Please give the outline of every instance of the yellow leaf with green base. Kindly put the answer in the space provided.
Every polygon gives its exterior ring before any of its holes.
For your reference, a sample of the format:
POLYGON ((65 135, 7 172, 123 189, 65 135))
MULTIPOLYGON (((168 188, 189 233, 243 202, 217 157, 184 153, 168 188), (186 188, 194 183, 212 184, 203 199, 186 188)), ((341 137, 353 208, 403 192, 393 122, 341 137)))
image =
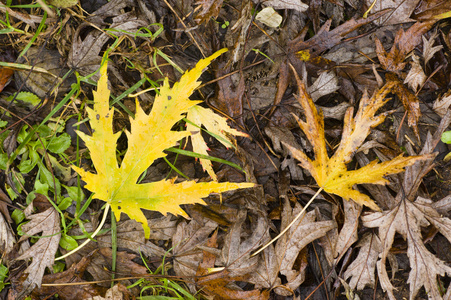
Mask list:
MULTIPOLYGON (((175 145, 179 140, 190 135, 190 131, 174 131, 170 129, 185 116, 188 110, 200 102, 189 100, 189 97, 200 84, 198 78, 211 61, 228 50, 222 49, 211 56, 198 62, 194 69, 186 72, 179 81, 171 88, 166 77, 150 113, 146 114, 136 101, 136 117, 130 120, 131 124, 131 131, 127 132, 128 149, 119 167, 116 155, 117 141, 121 133, 113 133, 112 123, 114 110, 109 108, 109 98, 110 92, 107 86, 107 63, 103 64, 100 70, 101 76, 98 83, 98 89, 94 93, 94 109, 87 109, 93 134, 89 136, 81 132, 77 132, 85 143, 90 152, 93 163, 96 170, 96 174, 89 172, 77 167, 73 167, 86 183, 86 188, 95 194, 95 198, 102 200, 109 203, 118 221, 121 213, 125 213, 131 218, 143 224, 146 239, 151 234, 145 217, 141 209, 158 211, 164 214, 169 213, 186 216, 180 205, 184 204, 205 203, 202 199, 212 193, 218 193, 236 189, 254 187, 252 183, 226 183, 211 182, 197 183, 193 181, 187 181, 175 184, 173 180, 164 180, 150 183, 138 184, 138 180, 142 173, 157 159, 166 156, 164 150, 175 145)), ((217 114, 216 118, 223 118, 217 114)))

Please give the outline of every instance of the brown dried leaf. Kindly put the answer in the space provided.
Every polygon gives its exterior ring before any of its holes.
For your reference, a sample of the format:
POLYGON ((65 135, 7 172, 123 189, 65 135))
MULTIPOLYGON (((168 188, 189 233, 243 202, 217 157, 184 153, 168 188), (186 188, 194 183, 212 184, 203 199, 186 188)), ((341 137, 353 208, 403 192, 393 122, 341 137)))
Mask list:
POLYGON ((382 250, 381 243, 377 235, 373 234, 365 234, 359 241, 356 247, 360 247, 359 254, 349 266, 346 270, 343 276, 345 280, 351 277, 350 285, 351 289, 356 289, 361 290, 367 285, 373 288, 375 285, 375 272, 376 264, 378 257, 382 250))
POLYGON ((307 90, 314 102, 321 97, 329 94, 333 93, 339 89, 337 76, 332 72, 322 72, 320 75, 314 82, 311 86, 307 88, 307 90))
POLYGON ((22 241, 41 232, 43 237, 42 237, 30 248, 15 260, 24 260, 32 258, 32 262, 24 272, 29 274, 27 278, 23 284, 24 288, 24 292, 30 291, 36 287, 40 287, 45 270, 46 267, 53 271, 52 267, 61 236, 60 227, 60 217, 58 212, 52 207, 43 212, 29 216, 30 221, 21 227, 25 234, 19 241, 22 241))
POLYGON ((421 112, 418 97, 414 94, 400 81, 396 75, 392 73, 388 73, 386 76, 387 81, 393 83, 393 92, 398 96, 407 112, 408 116, 408 124, 414 131, 414 132, 419 141, 420 139, 417 122, 421 116, 421 112))
POLYGON ((358 219, 359 219, 363 207, 354 202, 350 201, 344 201, 343 206, 345 217, 344 223, 341 229, 336 242, 334 246, 335 254, 334 252, 335 262, 340 261, 343 256, 347 251, 351 245, 358 240, 357 232, 359 223, 358 219))
MULTIPOLYGON (((91 32, 90 32, 82 39, 83 34, 90 26, 83 22, 77 29, 74 35, 73 40, 72 47, 69 53, 68 62, 69 67, 75 68, 82 75, 86 75, 95 72, 99 69, 101 58, 100 53, 104 45, 110 38, 108 34, 93 28, 91 32)), ((113 33, 119 36, 124 35, 122 31, 135 32, 140 28, 148 25, 146 21, 135 16, 134 12, 128 12, 126 13, 120 13, 112 19, 112 23, 109 28, 113 30, 120 30, 113 33)), ((97 80, 101 76, 97 73, 92 79, 97 80)))
POLYGON ((91 252, 77 263, 72 265, 69 269, 63 272, 44 276, 43 281, 44 284, 51 284, 48 286, 43 286, 39 289, 34 290, 33 294, 36 299, 53 296, 54 294, 58 294, 59 298, 69 300, 86 299, 97 296, 103 295, 105 292, 105 288, 99 287, 95 285, 87 283, 82 277, 87 267, 91 263, 91 259, 94 252, 91 252), (87 284, 74 285, 52 286, 52 284, 77 283, 82 283, 86 282, 87 284))
MULTIPOLYGON (((317 213, 316 211, 310 211, 299 218, 281 238, 276 242, 275 251, 280 268, 279 272, 286 276, 287 282, 285 285, 289 290, 296 290, 305 279, 305 269, 306 265, 301 265, 296 268, 295 263, 301 251, 311 242, 323 236, 337 225, 332 220, 315 222, 317 213)), ((296 202, 294 209, 291 208, 289 200, 285 196, 284 206, 282 214, 282 222, 281 227, 285 229, 288 225, 303 208, 296 202)), ((276 293, 286 295, 282 289, 276 289, 276 293)))
POLYGON ((386 14, 390 10, 384 10, 376 13, 365 18, 361 18, 357 20, 352 19, 342 24, 331 31, 329 31, 331 24, 331 20, 327 21, 320 29, 316 35, 306 41, 303 42, 304 36, 301 36, 287 43, 289 53, 295 53, 302 50, 308 50, 309 57, 312 58, 319 56, 324 51, 340 43, 348 34, 362 26, 368 24, 386 14))
POLYGON ((451 104, 451 92, 447 92, 446 94, 436 100, 433 105, 433 109, 436 113, 442 117, 443 117, 450 108, 451 104))
MULTIPOLYGON (((385 9, 393 9, 389 14, 374 22, 378 25, 384 25, 384 26, 402 23, 405 23, 414 21, 410 17, 414 10, 418 4, 419 0, 412 0, 408 1, 402 0, 378 0, 374 6, 373 11, 375 10, 377 11, 385 9)), ((373 0, 365 0, 367 7, 369 7, 373 4, 373 0)))
MULTIPOLYGON (((228 268, 222 270, 218 272, 210 273, 209 268, 215 268, 216 255, 208 251, 204 250, 203 253, 203 258, 198 268, 196 275, 197 275, 196 284, 200 287, 202 291, 217 299, 242 299, 263 300, 269 298, 269 290, 261 291, 258 289, 248 291, 244 291, 240 289, 230 288, 234 281, 246 281, 251 272, 242 276, 232 276, 228 268)), ((218 246, 217 241, 217 230, 208 241, 205 246, 211 248, 215 248, 218 246)))
POLYGON ((394 299, 393 288, 388 277, 386 269, 386 259, 393 244, 395 233, 400 233, 407 242, 408 247, 407 254, 409 258, 411 270, 408 281, 410 285, 410 299, 414 299, 420 288, 424 286, 428 295, 433 299, 442 299, 438 287, 437 276, 451 275, 451 268, 447 264, 436 257, 427 249, 422 240, 421 227, 425 227, 432 223, 451 243, 451 220, 445 217, 441 217, 439 213, 431 206, 432 201, 419 197, 414 203, 402 197, 393 209, 389 211, 371 213, 362 217, 363 225, 370 228, 379 228, 379 235, 382 245, 382 251, 380 259, 377 263, 378 271, 383 289, 394 299))
POLYGON ((421 87, 426 80, 427 78, 421 66, 419 61, 419 57, 415 55, 412 55, 412 57, 411 68, 404 81, 404 84, 408 84, 408 85, 415 93, 417 92, 419 87, 421 87))
POLYGON ((243 276, 252 273, 257 267, 258 261, 258 257, 256 256, 251 257, 251 252, 259 247, 262 243, 262 239, 265 234, 267 226, 267 221, 262 217, 258 217, 257 221, 251 226, 255 226, 251 229, 252 234, 248 237, 244 239, 245 234, 243 225, 247 215, 246 210, 239 210, 236 222, 230 227, 227 235, 224 239, 224 244, 221 252, 220 265, 225 266, 230 273, 231 276, 243 276))
POLYGON ((429 40, 422 36, 423 44, 423 52, 424 64, 426 65, 431 58, 433 57, 436 52, 440 51, 443 47, 443 45, 433 46, 438 35, 438 34, 439 33, 435 32, 430 36, 429 40))
POLYGON ((199 9, 201 11, 198 11, 194 19, 198 25, 199 24, 206 22, 211 18, 216 19, 222 6, 223 0, 199 0, 195 3, 199 6, 195 9, 199 9))
POLYGON ((394 43, 389 53, 386 52, 382 44, 379 39, 375 36, 376 51, 379 61, 382 65, 385 70, 395 72, 399 72, 404 69, 405 65, 403 62, 409 52, 411 51, 421 42, 422 36, 425 33, 431 28, 435 21, 430 21, 426 22, 418 22, 413 25, 405 32, 402 28, 397 32, 394 43))
POLYGON ((290 9, 297 10, 302 13, 303 12, 307 10, 309 6, 306 4, 299 0, 268 0, 262 3, 264 4, 262 5, 271 7, 275 9, 290 9))
MULTIPOLYGON (((172 243, 174 246, 172 251, 174 262, 174 270, 178 276, 186 276, 188 277, 195 276, 199 265, 203 257, 202 250, 198 246, 206 244, 209 236, 217 227, 217 223, 210 221, 205 221, 204 223, 200 223, 200 221, 192 220, 188 224, 184 221, 178 224, 176 232, 172 239, 172 243)), ((191 289, 195 290, 193 286, 190 284, 191 289)))

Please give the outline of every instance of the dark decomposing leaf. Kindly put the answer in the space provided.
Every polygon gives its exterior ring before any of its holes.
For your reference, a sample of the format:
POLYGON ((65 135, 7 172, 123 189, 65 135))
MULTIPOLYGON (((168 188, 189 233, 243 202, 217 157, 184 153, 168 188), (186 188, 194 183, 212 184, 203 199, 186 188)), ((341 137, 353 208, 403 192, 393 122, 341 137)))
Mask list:
POLYGON ((419 102, 419 100, 416 95, 411 92, 403 83, 404 82, 400 81, 396 75, 392 73, 388 73, 386 76, 387 81, 394 82, 393 89, 393 93, 395 93, 401 101, 407 113, 408 117, 408 124, 413 130, 418 140, 420 140, 418 128, 418 121, 421 116, 421 112, 419 102))
POLYGON ((399 72, 403 70, 406 64, 404 61, 408 53, 414 49, 421 41, 423 34, 427 32, 431 28, 435 21, 430 21, 422 23, 418 22, 413 25, 406 31, 400 28, 396 35, 394 43, 389 53, 387 53, 379 39, 377 37, 375 38, 376 50, 377 55, 382 66, 385 70, 395 72, 399 72))
POLYGON ((194 19, 198 25, 208 21, 211 18, 216 19, 223 3, 223 0, 200 0, 195 3, 199 6, 195 9, 199 10, 194 19))

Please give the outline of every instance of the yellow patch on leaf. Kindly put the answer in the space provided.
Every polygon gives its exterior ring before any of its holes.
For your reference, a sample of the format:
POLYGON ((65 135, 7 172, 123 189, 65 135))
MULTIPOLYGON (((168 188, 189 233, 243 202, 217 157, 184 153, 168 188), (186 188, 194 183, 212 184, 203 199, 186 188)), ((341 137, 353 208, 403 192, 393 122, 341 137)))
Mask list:
MULTIPOLYGON (((206 197, 211 193, 217 193, 242 188, 254 187, 253 183, 221 183, 213 182, 197 183, 193 181, 187 181, 176 184, 173 180, 164 180, 157 182, 137 184, 139 177, 156 159, 166 156, 164 150, 175 145, 177 141, 190 135, 190 131, 172 131, 171 128, 193 107, 201 101, 192 101, 188 98, 199 85, 198 78, 211 61, 227 50, 222 49, 211 56, 198 62, 195 68, 186 72, 171 89, 167 77, 155 100, 151 113, 146 114, 137 101, 135 118, 130 120, 131 124, 131 132, 127 132, 128 144, 128 149, 119 168, 116 156, 117 139, 121 133, 113 133, 112 123, 114 110, 109 108, 109 98, 110 92, 107 87, 107 64, 103 64, 101 68, 97 91, 94 91, 94 107, 87 110, 93 132, 92 136, 77 132, 84 141, 90 152, 92 161, 97 173, 95 174, 74 166, 74 170, 81 175, 86 184, 86 188, 95 194, 95 198, 102 200, 109 203, 118 221, 122 211, 143 225, 146 238, 151 234, 145 217, 141 209, 155 210, 164 214, 169 213, 186 216, 180 205, 198 203, 205 204, 202 198, 206 197)), ((222 118, 217 114, 213 118, 222 118)))
POLYGON ((400 156, 382 163, 373 162, 357 170, 348 171, 346 164, 352 160, 353 155, 368 136, 370 129, 382 123, 389 112, 375 116, 376 111, 386 103, 385 96, 392 91, 394 83, 389 82, 370 98, 365 92, 361 100, 359 109, 355 117, 353 117, 353 107, 349 108, 345 115, 342 137, 339 147, 330 159, 327 153, 324 131, 324 122, 322 113, 318 112, 304 85, 295 72, 296 79, 299 87, 299 94, 297 98, 305 112, 306 121, 298 120, 299 125, 312 145, 314 150, 315 160, 311 160, 305 153, 284 143, 290 150, 295 158, 299 161, 301 166, 309 171, 319 185, 327 192, 338 195, 347 200, 351 199, 361 205, 367 206, 374 210, 380 210, 374 201, 368 196, 354 189, 353 185, 366 183, 379 184, 384 184, 388 183, 384 176, 401 172, 407 167, 420 160, 430 159, 429 155, 404 157, 400 156))
MULTIPOLYGON (((187 115, 187 119, 193 123, 187 123, 187 129, 185 130, 193 132, 191 138, 194 152, 205 155, 208 155, 207 150, 209 150, 202 136, 200 126, 204 125, 207 130, 213 135, 217 137, 220 142, 226 147, 234 147, 236 141, 231 135, 247 137, 249 136, 228 126, 226 118, 219 117, 210 109, 201 107, 196 105, 190 108, 187 115)), ((217 177, 213 170, 211 161, 207 159, 200 159, 200 162, 204 169, 210 175, 213 180, 217 181, 217 177)))

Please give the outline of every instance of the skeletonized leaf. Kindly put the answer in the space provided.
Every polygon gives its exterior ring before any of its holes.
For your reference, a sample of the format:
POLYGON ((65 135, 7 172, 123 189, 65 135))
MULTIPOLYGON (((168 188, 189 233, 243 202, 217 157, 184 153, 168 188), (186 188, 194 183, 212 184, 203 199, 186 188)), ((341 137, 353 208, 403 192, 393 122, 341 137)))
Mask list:
POLYGON ((98 88, 94 95, 94 109, 87 109, 93 134, 89 136, 81 132, 77 132, 90 151, 91 157, 97 173, 95 174, 74 166, 74 170, 81 175, 86 184, 86 188, 95 194, 95 198, 102 200, 109 203, 118 221, 122 212, 143 225, 145 237, 149 239, 150 231, 146 218, 140 209, 155 210, 164 214, 169 213, 187 216, 179 206, 183 204, 205 203, 202 199, 210 194, 241 188, 245 188, 255 186, 250 183, 226 183, 209 182, 197 183, 193 181, 187 181, 175 184, 175 179, 141 184, 137 184, 139 177, 156 159, 166 156, 164 150, 174 145, 181 139, 190 135, 189 131, 171 131, 172 127, 183 118, 184 113, 200 102, 189 100, 189 96, 200 83, 197 79, 212 60, 227 50, 223 49, 217 52, 208 58, 199 61, 194 69, 186 72, 171 88, 167 77, 156 98, 151 112, 146 115, 137 101, 135 118, 130 120, 131 126, 131 132, 126 132, 128 140, 128 148, 119 168, 116 156, 116 144, 120 133, 113 133, 112 125, 114 110, 109 108, 109 91, 107 86, 106 63, 100 69, 101 78, 98 83, 98 88))
POLYGON ((361 100, 359 109, 353 118, 353 107, 348 109, 345 116, 342 138, 339 146, 332 157, 328 156, 324 132, 324 121, 321 112, 318 112, 311 98, 307 92, 305 86, 295 73, 298 82, 299 90, 298 100, 305 111, 306 121, 298 120, 299 125, 314 148, 315 159, 311 160, 305 153, 284 143, 291 151, 302 167, 308 170, 315 179, 319 186, 327 192, 336 194, 347 200, 351 199, 359 204, 367 206, 374 210, 380 209, 369 196, 361 193, 352 187, 356 184, 370 183, 377 184, 384 184, 388 183, 384 176, 401 172, 408 166, 424 158, 420 156, 403 157, 399 156, 389 161, 379 163, 375 161, 357 170, 348 171, 346 166, 351 160, 355 152, 362 144, 368 135, 371 128, 376 126, 383 122, 388 112, 375 116, 376 111, 386 103, 385 96, 392 91, 395 83, 389 82, 379 91, 370 98, 365 93, 361 100))

